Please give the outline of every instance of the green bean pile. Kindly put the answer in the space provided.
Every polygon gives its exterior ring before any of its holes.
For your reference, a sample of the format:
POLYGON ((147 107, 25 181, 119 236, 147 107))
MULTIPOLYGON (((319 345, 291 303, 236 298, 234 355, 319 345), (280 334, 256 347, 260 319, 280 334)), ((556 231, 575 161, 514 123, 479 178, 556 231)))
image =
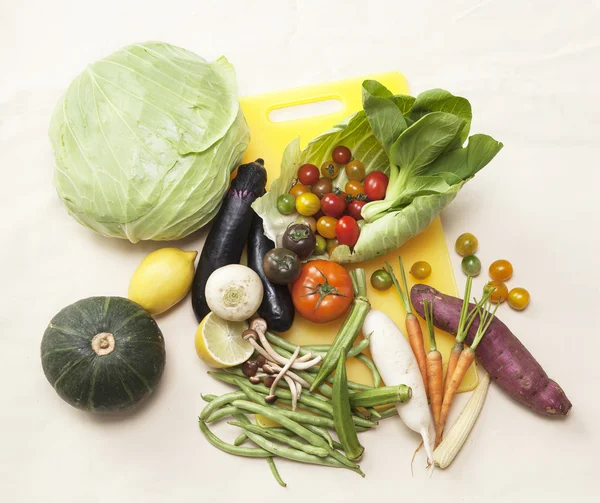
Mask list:
MULTIPOLYGON (((358 357, 372 372, 374 387, 348 381, 344 372, 339 372, 345 360, 341 355, 335 376, 330 376, 312 392, 305 390, 299 398, 299 407, 303 410, 293 411, 283 405, 290 405, 292 396, 284 381, 280 382, 277 391, 277 402, 270 404, 265 403, 265 398, 269 393, 269 388, 263 384, 252 384, 239 367, 208 373, 214 377, 238 388, 234 391, 218 396, 204 394, 203 399, 208 403, 201 413, 199 419, 199 428, 210 443, 224 452, 240 456, 265 458, 277 482, 285 488, 274 461, 276 456, 304 463, 349 469, 365 477, 357 463, 363 451, 355 435, 378 425, 377 421, 397 414, 395 406, 379 412, 374 407, 409 401, 412 393, 410 388, 404 385, 380 387, 381 379, 372 360, 362 352, 370 344, 367 337, 349 350, 346 357, 358 357), (242 430, 233 444, 225 442, 210 431, 208 425, 226 418, 234 418, 227 423, 242 430), (247 415, 260 414, 278 423, 281 427, 265 427, 252 423, 247 415), (339 442, 332 437, 329 430, 336 432, 339 442), (243 445, 248 440, 256 445, 252 447, 243 445)), ((273 348, 287 359, 297 347, 272 333, 267 333, 267 337, 273 348)), ((304 371, 294 371, 312 385, 320 368, 315 367, 304 371)), ((317 354, 328 352, 329 346, 301 346, 300 354, 312 353, 317 354)))

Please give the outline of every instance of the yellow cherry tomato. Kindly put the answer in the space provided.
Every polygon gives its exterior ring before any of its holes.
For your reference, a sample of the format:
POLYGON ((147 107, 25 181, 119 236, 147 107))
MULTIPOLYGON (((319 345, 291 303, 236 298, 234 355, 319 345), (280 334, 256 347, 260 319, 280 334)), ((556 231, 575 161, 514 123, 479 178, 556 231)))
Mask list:
POLYGON ((512 277, 513 273, 513 267, 511 263, 507 260, 500 259, 495 261, 490 265, 489 270, 490 277, 494 280, 499 281, 507 281, 512 277))
POLYGON ((364 193, 363 187, 361 183, 359 181, 351 180, 346 183, 345 188, 345 192, 349 195, 355 197, 359 196, 359 195, 364 193))
POLYGON ((296 198, 302 194, 305 193, 310 192, 310 187, 307 186, 300 183, 296 183, 289 191, 289 195, 290 194, 296 198))
POLYGON ((508 294, 508 303, 510 307, 516 310, 522 310, 526 308, 529 303, 530 299, 530 295, 528 291, 523 288, 518 287, 510 290, 508 294))
POLYGON ((431 266, 428 262, 424 261, 419 261, 414 263, 410 270, 410 274, 417 279, 421 280, 425 279, 431 275, 432 270, 431 266))
POLYGON ((508 288, 503 282, 494 280, 487 283, 484 289, 486 292, 494 288, 494 290, 490 297, 490 301, 497 304, 503 302, 507 299, 508 295, 508 288))
POLYGON ((345 170, 347 175, 350 180, 362 181, 365 177, 365 168, 362 162, 358 160, 353 160, 345 165, 345 170))
POLYGON ((337 219, 333 217, 327 216, 322 216, 317 222, 317 232, 322 236, 327 239, 334 239, 336 236, 336 231, 337 219))
POLYGON ((456 251, 462 256, 466 256, 473 255, 476 251, 478 247, 478 240, 473 234, 469 233, 464 233, 459 236, 456 241, 455 246, 456 251))
POLYGON ((321 174, 323 178, 333 179, 337 177, 340 169, 340 165, 330 160, 325 162, 321 167, 321 174))
POLYGON ((317 213, 320 209, 320 201, 317 195, 316 195, 311 192, 307 192, 299 195, 296 199, 296 209, 299 214, 305 216, 311 216, 317 213))

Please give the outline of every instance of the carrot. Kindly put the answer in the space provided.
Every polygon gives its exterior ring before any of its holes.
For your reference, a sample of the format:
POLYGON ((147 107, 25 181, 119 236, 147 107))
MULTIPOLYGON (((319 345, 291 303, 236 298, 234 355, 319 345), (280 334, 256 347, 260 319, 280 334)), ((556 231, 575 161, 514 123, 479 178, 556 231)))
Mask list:
POLYGON ((449 379, 449 383, 443 397, 440 421, 440 439, 443 432, 449 413, 450 407, 461 383, 465 375, 475 358, 475 351, 493 320, 499 305, 498 303, 492 313, 487 304, 488 295, 483 297, 482 301, 476 302, 476 308, 479 313, 479 325, 475 337, 471 346, 463 349, 458 359, 455 370, 449 379))
POLYGON ((460 355, 464 348, 464 341, 467 335, 469 329, 477 312, 474 308, 469 315, 468 312, 469 302, 472 284, 472 276, 468 276, 467 278, 463 300, 457 332, 456 341, 451 351, 448 362, 445 381, 444 382, 444 394, 449 386, 450 379, 454 372, 460 355))
POLYGON ((405 272, 401 256, 399 259, 400 268, 403 285, 402 290, 390 264, 386 261, 386 268, 392 279, 394 285, 404 306, 406 313, 405 325, 409 342, 417 361, 424 385, 426 391, 428 392, 427 379, 427 359, 425 351, 422 332, 420 324, 413 312, 408 295, 408 290, 405 272))
POLYGON ((437 349, 433 321, 433 303, 424 301, 424 308, 430 343, 430 350, 427 355, 427 377, 428 381, 430 402, 436 431, 435 448, 440 443, 441 439, 440 420, 443 395, 442 394, 443 374, 442 355, 437 349))

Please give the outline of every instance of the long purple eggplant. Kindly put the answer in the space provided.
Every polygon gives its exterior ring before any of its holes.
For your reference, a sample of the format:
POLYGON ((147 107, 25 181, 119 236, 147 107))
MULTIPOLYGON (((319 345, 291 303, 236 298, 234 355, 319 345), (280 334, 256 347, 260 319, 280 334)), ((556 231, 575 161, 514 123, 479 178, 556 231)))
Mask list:
MULTIPOLYGON (((541 366, 513 333, 498 318, 494 318, 486 333, 475 352, 478 359, 493 380, 512 397, 542 415, 553 416, 567 415, 572 406, 561 387, 547 375, 541 366)), ((446 295, 427 285, 415 284, 411 291, 411 299, 414 309, 424 318, 423 299, 433 303, 434 311, 433 319, 435 326, 456 336, 462 303, 461 299, 446 295)), ((479 324, 478 316, 473 323, 465 340, 468 345, 472 342, 479 324)), ((471 309, 475 306, 471 304, 471 309)))
POLYGON ((198 322, 202 320, 210 311, 206 302, 205 291, 206 282, 211 274, 217 269, 226 265, 239 263, 248 237, 252 220, 254 214, 251 205, 256 199, 264 194, 267 177, 267 173, 262 159, 258 159, 254 162, 241 165, 225 197, 222 205, 213 223, 202 250, 192 286, 192 306, 198 322))

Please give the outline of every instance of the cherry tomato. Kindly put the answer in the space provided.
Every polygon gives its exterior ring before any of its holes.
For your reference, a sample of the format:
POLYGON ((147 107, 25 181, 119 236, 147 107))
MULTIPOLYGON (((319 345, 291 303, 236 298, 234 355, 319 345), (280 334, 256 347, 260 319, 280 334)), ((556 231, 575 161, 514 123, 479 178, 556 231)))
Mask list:
POLYGON ((299 168, 298 173, 298 178, 300 183, 311 186, 319 180, 320 175, 319 168, 312 164, 304 164, 299 168))
POLYGON ((338 239, 334 238, 332 239, 327 239, 326 244, 326 248, 329 255, 331 256, 331 255, 335 249, 336 248, 338 247, 340 243, 339 243, 338 239))
POLYGON ((481 261, 477 256, 473 255, 468 255, 463 258, 461 264, 462 269, 464 273, 468 276, 476 276, 480 274, 481 268, 481 261))
POLYGON ((305 216, 299 215, 296 220, 296 223, 303 224, 309 227, 312 231, 314 234, 316 231, 316 218, 313 216, 305 216))
POLYGON ((280 213, 284 215, 289 215, 295 211, 295 197, 290 194, 283 194, 278 197, 277 202, 277 208, 280 213))
POLYGON ((299 183, 297 183, 289 190, 289 194, 290 194, 296 198, 300 195, 304 193, 306 193, 310 191, 309 187, 303 184, 299 183))
POLYGON ((516 310, 522 310, 526 308, 529 303, 530 299, 530 294, 526 289, 517 287, 510 290, 508 294, 508 303, 510 307, 516 310))
POLYGON ((345 188, 345 192, 349 195, 353 197, 356 197, 362 194, 363 194, 363 187, 362 185, 359 181, 351 180, 346 183, 345 188))
POLYGON ((371 201, 381 200, 385 199, 385 195, 389 181, 385 173, 379 171, 375 171, 370 173, 364 178, 363 185, 365 193, 371 201))
POLYGON ((490 277, 494 280, 499 281, 507 281, 512 277, 513 273, 513 266, 509 261, 502 259, 495 261, 490 265, 489 270, 490 277))
POLYGON ((414 263, 410 270, 410 274, 417 279, 421 280, 425 279, 431 275, 432 269, 429 263, 425 261, 419 261, 414 263))
POLYGON ((327 178, 321 178, 311 187, 311 191, 315 194, 320 198, 329 193, 333 192, 333 185, 331 180, 327 178))
POLYGON ((508 295, 508 290, 506 286, 503 282, 499 281, 489 281, 484 288, 484 291, 488 292, 489 290, 494 289, 494 290, 490 297, 490 301, 494 303, 502 303, 507 299, 508 295))
POLYGON ((388 290, 392 286, 393 282, 391 275, 387 271, 383 269, 375 270, 370 278, 371 286, 377 290, 382 291, 388 290))
POLYGON ((455 245, 456 250, 459 255, 464 256, 473 255, 477 251, 478 245, 478 240, 473 234, 469 233, 462 233, 457 239, 455 245))
POLYGON ((344 146, 336 146, 332 152, 332 157, 333 161, 339 164, 343 165, 347 163, 351 160, 352 156, 350 149, 344 146))
POLYGON ((313 251, 313 255, 317 256, 322 254, 326 252, 327 250, 327 242, 325 238, 319 235, 316 235, 315 238, 316 238, 316 242, 315 247, 313 251))
POLYGON ((321 200, 321 208, 324 214, 328 216, 339 218, 343 215, 346 209, 346 204, 345 200, 341 197, 333 193, 329 193, 324 196, 321 200))
POLYGON ((330 239, 335 238, 336 234, 335 230, 337 222, 336 218, 329 216, 325 216, 318 219, 317 224, 317 232, 326 239, 330 239))
POLYGON ((298 313, 309 321, 316 323, 326 323, 342 317, 348 310, 353 300, 354 296, 351 277, 344 267, 336 263, 326 260, 314 260, 303 265, 299 276, 292 286, 291 290, 293 303, 298 313))
POLYGON ((340 169, 340 165, 332 161, 326 161, 321 167, 321 173, 323 178, 333 179, 337 177, 340 169))
POLYGON ((345 167, 345 171, 347 175, 350 180, 362 181, 365 177, 365 168, 362 162, 358 160, 353 160, 347 163, 345 167))
POLYGON ((320 201, 318 197, 314 194, 310 192, 299 194, 299 196, 296 199, 296 209, 300 215, 307 216, 311 216, 315 214, 319 211, 320 207, 320 201))
POLYGON ((355 245, 359 238, 360 234, 360 229, 355 219, 349 216, 344 216, 339 219, 336 225, 336 236, 340 244, 346 245, 352 247, 355 245))
POLYGON ((366 203, 366 201, 358 200, 356 199, 352 201, 347 205, 347 213, 353 218, 358 221, 363 219, 361 212, 363 207, 366 203))

